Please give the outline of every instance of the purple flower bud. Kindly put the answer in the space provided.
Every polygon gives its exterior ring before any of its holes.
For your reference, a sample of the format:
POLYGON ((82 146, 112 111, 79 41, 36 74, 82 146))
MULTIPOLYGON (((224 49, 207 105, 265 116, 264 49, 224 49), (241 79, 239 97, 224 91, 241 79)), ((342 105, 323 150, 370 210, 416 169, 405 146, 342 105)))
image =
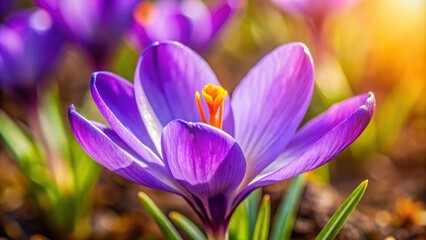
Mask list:
POLYGON ((80 46, 92 59, 96 67, 102 67, 108 59, 109 55, 113 53, 119 45, 122 37, 132 22, 132 13, 139 0, 69 0, 65 1, 61 0, 34 0, 38 5, 50 12, 54 19, 61 27, 66 36, 72 41, 80 46))
POLYGON ((37 84, 46 79, 47 74, 52 70, 58 58, 62 44, 62 39, 60 34, 52 19, 47 12, 41 9, 34 9, 18 12, 9 18, 5 24, 0 26, 0 87, 14 91, 18 94, 29 94, 35 91, 37 84))
POLYGON ((134 13, 134 22, 131 34, 133 43, 137 48, 141 49, 156 41, 172 40, 180 42, 198 51, 204 51, 209 47, 214 39, 236 11, 241 5, 238 0, 221 0, 214 5, 208 6, 199 0, 160 0, 154 2, 144 1, 139 4, 134 13))

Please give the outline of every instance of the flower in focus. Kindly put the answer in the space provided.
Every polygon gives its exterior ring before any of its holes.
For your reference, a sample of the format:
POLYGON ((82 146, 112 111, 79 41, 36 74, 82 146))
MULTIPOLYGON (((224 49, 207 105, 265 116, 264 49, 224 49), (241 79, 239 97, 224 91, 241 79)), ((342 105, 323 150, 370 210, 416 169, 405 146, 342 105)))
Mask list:
POLYGON ((93 0, 89 1, 83 0, 69 0, 65 1, 59 0, 35 0, 36 4, 47 10, 60 25, 65 34, 68 38, 82 47, 90 56, 94 62, 97 68, 102 67, 109 56, 117 47, 123 35, 130 25, 132 21, 132 12, 139 0, 93 0))
POLYGON ((206 50, 216 36, 240 5, 239 0, 220 0, 217 5, 207 6, 200 0, 160 0, 154 2, 144 1, 139 4, 134 13, 134 22, 131 34, 133 44, 140 49, 148 46, 155 41, 174 40, 182 43, 197 51, 201 51, 206 50))
POLYGON ((300 15, 304 16, 304 17, 317 22, 321 22, 326 16, 335 12, 343 10, 351 7, 357 4, 361 0, 317 0, 313 1, 307 0, 272 0, 275 4, 283 10, 291 14, 300 15))
POLYGON ((11 90, 22 97, 31 98, 35 93, 36 85, 46 78, 46 76, 52 69, 59 55, 62 44, 62 39, 57 29, 48 13, 41 9, 32 9, 19 12, 10 17, 6 23, 0 26, 0 87, 11 90))
POLYGON ((107 72, 95 72, 92 77, 91 90, 94 100, 109 126, 87 120, 70 107, 69 117, 73 132, 81 145, 93 159, 110 170, 134 182, 153 188, 175 193, 181 196, 191 205, 203 222, 210 237, 219 237, 225 234, 233 210, 248 194, 256 188, 284 180, 318 167, 332 159, 360 135, 371 119, 376 104, 373 93, 356 96, 335 105, 325 112, 298 129, 310 103, 313 90, 313 63, 307 48, 301 43, 286 44, 272 51, 253 67, 237 87, 231 97, 220 85, 212 70, 202 58, 190 49, 176 42, 157 42, 145 50, 140 59, 135 73, 134 86, 117 75, 107 72))

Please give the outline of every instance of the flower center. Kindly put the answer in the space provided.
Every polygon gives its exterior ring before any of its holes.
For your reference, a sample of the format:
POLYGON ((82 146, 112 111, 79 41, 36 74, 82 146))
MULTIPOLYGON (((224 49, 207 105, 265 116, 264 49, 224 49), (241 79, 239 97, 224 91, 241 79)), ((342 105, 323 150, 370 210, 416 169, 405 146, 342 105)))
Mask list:
POLYGON ((207 122, 206 116, 203 109, 201 101, 200 94, 198 91, 195 94, 196 101, 197 105, 202 121, 220 129, 222 129, 223 118, 224 106, 224 102, 227 95, 227 91, 223 88, 221 86, 217 86, 212 84, 207 84, 202 90, 202 95, 208 107, 209 111, 209 122, 207 122))
POLYGON ((154 4, 153 4, 149 2, 143 2, 139 4, 138 4, 134 12, 134 16, 137 22, 138 22, 143 25, 146 25, 150 23, 154 17, 156 10, 154 4))

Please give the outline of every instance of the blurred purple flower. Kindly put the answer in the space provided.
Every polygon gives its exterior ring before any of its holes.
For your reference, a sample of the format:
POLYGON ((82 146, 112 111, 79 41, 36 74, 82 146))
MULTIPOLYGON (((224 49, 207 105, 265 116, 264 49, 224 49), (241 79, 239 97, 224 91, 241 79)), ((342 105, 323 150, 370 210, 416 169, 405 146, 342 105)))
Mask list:
POLYGON ((30 98, 34 96, 36 84, 45 79, 48 72, 51 71, 59 55, 62 44, 62 40, 61 36, 48 13, 41 9, 32 9, 19 12, 10 17, 4 25, 0 25, 0 87, 11 90, 25 98, 30 98))
POLYGON ((60 25, 65 34, 69 39, 78 44, 88 53, 98 68, 103 66, 112 52, 117 48, 122 36, 130 26, 132 22, 132 13, 135 7, 140 0, 73 0, 34 0, 38 5, 46 9, 60 25))
POLYGON ((372 93, 356 96, 333 106, 298 130, 310 102, 313 89, 313 66, 310 54, 304 44, 294 43, 283 45, 270 53, 251 69, 232 94, 232 99, 226 97, 227 92, 219 86, 218 80, 206 62, 192 50, 174 42, 153 43, 143 52, 136 70, 134 86, 119 76, 108 72, 97 72, 93 74, 91 86, 92 95, 101 113, 111 128, 85 119, 71 106, 69 110, 69 116, 72 129, 79 142, 92 158, 110 170, 130 180, 145 186, 178 194, 188 201, 202 220, 209 235, 222 235, 226 230, 231 214, 238 204, 255 188, 281 181, 318 167, 332 159, 360 135, 371 119, 375 106, 375 99, 372 93), (207 122, 208 116, 211 126, 200 121, 207 122), (210 109, 206 116, 203 109, 210 109), (201 102, 200 91, 205 102, 201 102))
POLYGON ((313 1, 309 0, 270 0, 273 2, 283 10, 287 12, 292 14, 301 15, 313 21, 322 22, 325 17, 330 14, 335 12, 349 8, 357 4, 361 0, 317 0, 313 1))
POLYGON ((135 19, 131 33, 132 41, 137 48, 141 49, 150 45, 155 41, 174 40, 182 43, 197 51, 203 51, 207 49, 219 32, 241 4, 239 0, 218 0, 216 5, 207 6, 200 0, 160 0, 153 2, 145 1, 139 4, 134 13, 134 19, 135 19))
POLYGON ((9 13, 11 13, 15 8, 17 4, 17 0, 1 0, 0 3, 0 21, 3 21, 9 13))

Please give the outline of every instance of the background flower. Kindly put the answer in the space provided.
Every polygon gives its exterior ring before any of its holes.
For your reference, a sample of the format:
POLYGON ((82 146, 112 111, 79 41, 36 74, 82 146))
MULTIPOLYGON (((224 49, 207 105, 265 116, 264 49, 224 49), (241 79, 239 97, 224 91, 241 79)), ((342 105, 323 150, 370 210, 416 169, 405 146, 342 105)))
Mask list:
POLYGON ((1 22, 6 18, 9 13, 13 11, 16 7, 18 0, 4 0, 0 2, 0 22, 1 22))
POLYGON ((314 1, 306 0, 271 0, 283 10, 291 14, 300 15, 313 21, 321 22, 324 18, 326 16, 341 10, 343 10, 351 7, 358 3, 361 0, 318 0, 314 1))
POLYGON ((174 40, 182 43, 197 51, 204 51, 210 46, 220 31, 230 19, 241 5, 240 1, 236 0, 223 0, 215 1, 211 4, 207 6, 201 0, 160 0, 154 2, 144 1, 139 4, 134 13, 134 22, 132 32, 133 43, 140 49, 148 46, 155 41, 174 40))
POLYGON ((5 24, 0 26, 0 87, 11 90, 23 98, 31 98, 35 93, 37 84, 46 79, 47 75, 53 68, 56 65, 62 44, 62 39, 57 28, 48 13, 41 9, 32 9, 19 12, 9 18, 5 24))
POLYGON ((47 10, 52 15, 54 19, 61 27, 67 37, 75 43, 82 47, 92 59, 96 67, 102 67, 110 56, 116 49, 122 37, 132 22, 132 12, 139 0, 129 0, 125 1, 119 0, 95 0, 91 1, 79 0, 72 1, 50 0, 35 0, 37 5, 47 10))

